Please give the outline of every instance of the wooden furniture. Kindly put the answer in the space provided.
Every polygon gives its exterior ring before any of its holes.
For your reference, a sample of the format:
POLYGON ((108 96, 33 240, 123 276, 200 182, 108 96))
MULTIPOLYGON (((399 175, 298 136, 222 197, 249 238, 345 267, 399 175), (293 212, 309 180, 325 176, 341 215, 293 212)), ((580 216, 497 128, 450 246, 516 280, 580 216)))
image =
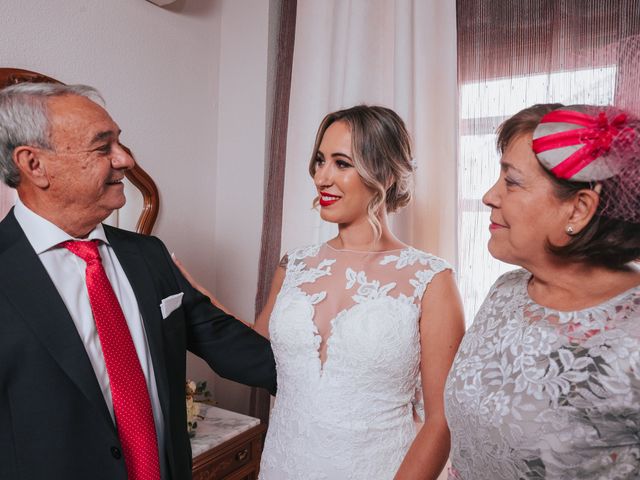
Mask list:
MULTIPOLYGON (((157 187, 151 177, 136 163, 135 167, 125 173, 126 177, 141 193, 143 198, 142 205, 142 211, 138 219, 136 227, 136 232, 146 234, 150 234, 158 214, 159 208, 159 195, 157 187)), ((0 68, 0 89, 7 86, 19 83, 27 82, 38 83, 62 83, 55 79, 36 72, 21 69, 9 68, 0 68)), ((123 148, 133 157, 132 152, 123 144, 123 148)))
POLYGON ((217 407, 201 404, 201 414, 206 418, 199 420, 195 436, 192 440, 193 462, 193 480, 257 480, 261 453, 266 430, 266 426, 259 423, 259 419, 221 409, 217 407))

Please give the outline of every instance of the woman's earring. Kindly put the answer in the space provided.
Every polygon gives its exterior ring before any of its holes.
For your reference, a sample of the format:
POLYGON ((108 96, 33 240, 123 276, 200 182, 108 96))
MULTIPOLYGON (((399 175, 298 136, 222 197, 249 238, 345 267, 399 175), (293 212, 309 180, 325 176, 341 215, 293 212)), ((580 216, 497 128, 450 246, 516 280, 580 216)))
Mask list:
POLYGON ((572 235, 576 232, 574 232, 574 228, 570 225, 568 225, 565 229, 565 230, 568 235, 572 235))

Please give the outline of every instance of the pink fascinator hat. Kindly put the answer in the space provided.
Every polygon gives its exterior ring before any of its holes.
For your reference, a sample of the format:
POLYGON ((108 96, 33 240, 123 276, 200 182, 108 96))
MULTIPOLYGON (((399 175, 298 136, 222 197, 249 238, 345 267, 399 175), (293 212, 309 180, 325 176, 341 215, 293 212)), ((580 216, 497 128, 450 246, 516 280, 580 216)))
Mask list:
POLYGON ((623 110, 608 106, 574 105, 560 108, 545 115, 534 131, 532 148, 542 166, 558 178, 566 181, 590 183, 592 187, 600 185, 597 189, 600 193, 599 215, 640 224, 640 121, 623 110))

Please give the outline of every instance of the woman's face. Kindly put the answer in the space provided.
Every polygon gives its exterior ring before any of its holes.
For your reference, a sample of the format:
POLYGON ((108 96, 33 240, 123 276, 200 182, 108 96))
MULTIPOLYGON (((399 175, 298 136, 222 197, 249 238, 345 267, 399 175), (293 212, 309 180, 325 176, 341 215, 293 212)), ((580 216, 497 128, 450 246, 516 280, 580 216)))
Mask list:
POLYGON ((532 134, 524 134, 512 140, 503 154, 501 160, 501 172, 497 181, 483 197, 483 203, 491 208, 490 239, 488 245, 491 255, 502 261, 526 267, 547 260, 550 254, 544 249, 548 240, 555 245, 563 245, 567 240, 565 230, 573 207, 571 203, 558 199, 554 193, 553 185, 539 164, 531 148, 532 134))
POLYGON ((367 206, 373 197, 373 193, 363 182, 354 165, 353 156, 351 146, 352 142, 350 128, 345 122, 337 121, 332 124, 326 129, 318 150, 315 166, 314 182, 319 196, 320 212, 322 220, 345 225, 367 218, 367 206))

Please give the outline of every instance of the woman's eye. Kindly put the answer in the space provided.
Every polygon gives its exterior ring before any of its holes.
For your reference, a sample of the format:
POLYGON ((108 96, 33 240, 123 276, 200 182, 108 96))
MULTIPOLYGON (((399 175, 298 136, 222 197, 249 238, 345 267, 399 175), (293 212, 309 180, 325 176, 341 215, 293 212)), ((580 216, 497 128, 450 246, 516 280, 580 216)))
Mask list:
POLYGON ((316 165, 320 165, 324 164, 324 159, 320 157, 316 157, 315 162, 316 165))
POLYGON ((505 177, 504 180, 505 180, 505 184, 510 187, 511 186, 516 186, 520 184, 516 181, 508 177, 505 177))
POLYGON ((343 160, 337 160, 336 163, 337 166, 342 169, 343 168, 349 168, 353 166, 349 163, 343 160))

